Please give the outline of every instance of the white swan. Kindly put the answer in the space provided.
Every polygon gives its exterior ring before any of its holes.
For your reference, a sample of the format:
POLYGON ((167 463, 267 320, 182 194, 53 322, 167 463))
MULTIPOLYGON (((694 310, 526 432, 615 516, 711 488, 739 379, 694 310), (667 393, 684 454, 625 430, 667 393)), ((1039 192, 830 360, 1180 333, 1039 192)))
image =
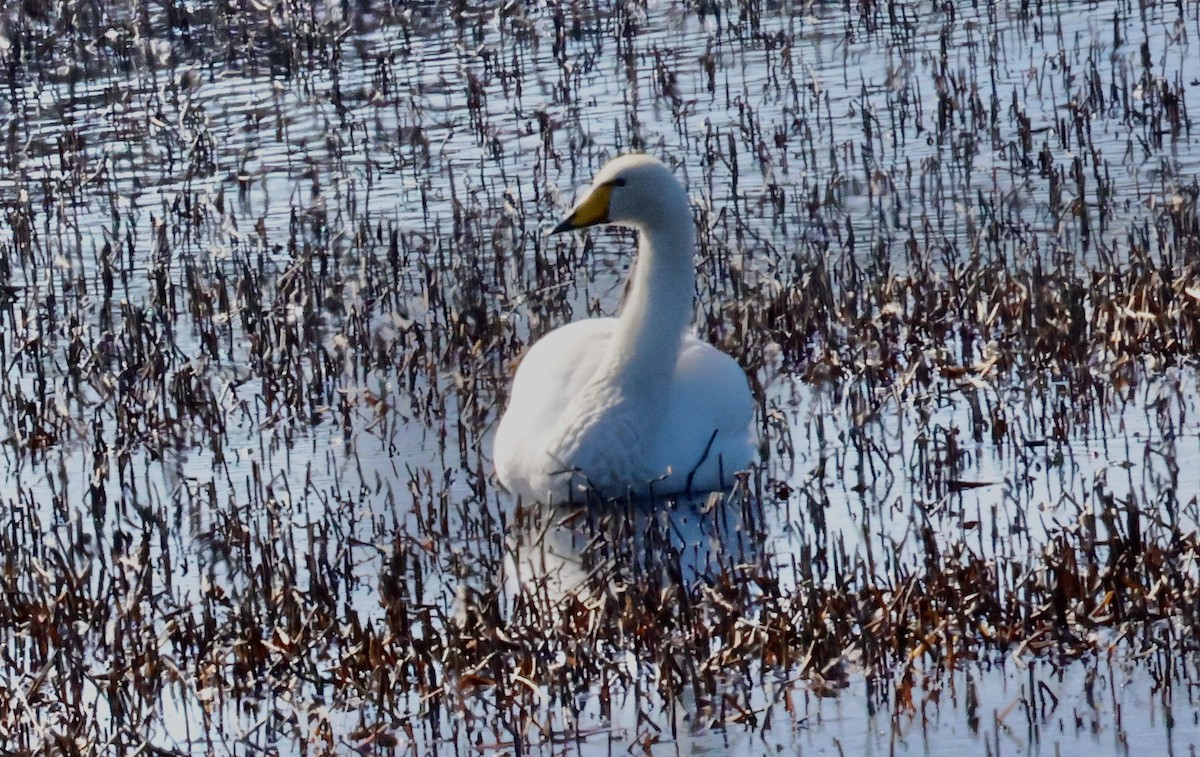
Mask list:
POLYGON ((552 233, 608 223, 632 227, 639 231, 639 255, 622 314, 617 318, 590 319, 561 326, 537 342, 524 357, 514 379, 510 401, 495 436, 494 459, 498 479, 507 490, 530 502, 588 501, 589 494, 607 498, 709 491, 726 487, 754 459, 753 401, 746 375, 736 361, 686 331, 691 320, 695 274, 692 262, 695 232, 686 192, 660 161, 638 153, 613 159, 599 172, 585 197, 552 233))

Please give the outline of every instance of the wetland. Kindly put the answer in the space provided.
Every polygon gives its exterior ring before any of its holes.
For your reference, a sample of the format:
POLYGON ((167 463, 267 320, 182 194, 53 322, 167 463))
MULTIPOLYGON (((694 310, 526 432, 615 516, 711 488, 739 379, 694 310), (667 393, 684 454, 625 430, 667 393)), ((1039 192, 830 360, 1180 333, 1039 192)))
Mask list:
POLYGON ((15 754, 679 753, 1192 754, 1200 742, 1200 431, 1196 393, 1200 344, 1200 137, 1200 4, 1143 0, 936 0, 932 2, 391 2, 26 0, 4 6, 0 37, 0 655, 0 752, 15 754), (687 187, 698 231, 695 330, 745 367, 754 389, 760 461, 729 492, 666 501, 551 508, 515 502, 495 481, 490 445, 518 359, 536 338, 569 321, 617 312, 631 263, 629 232, 546 235, 601 164, 630 150, 660 157, 687 187))

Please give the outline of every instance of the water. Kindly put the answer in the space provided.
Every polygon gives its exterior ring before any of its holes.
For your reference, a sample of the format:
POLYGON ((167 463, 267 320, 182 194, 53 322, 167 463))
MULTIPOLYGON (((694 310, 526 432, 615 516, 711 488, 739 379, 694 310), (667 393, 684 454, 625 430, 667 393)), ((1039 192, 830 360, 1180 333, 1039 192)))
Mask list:
POLYGON ((1011 2, 865 9, 826 3, 735 6, 646 5, 358 7, 197 8, 185 5, 60 10, 10 19, 0 51, 6 73, 5 228, 0 232, 4 381, 0 410, 4 549, 5 749, 165 746, 190 753, 398 746, 746 751, 1115 752, 1153 743, 1182 753, 1199 738, 1186 698, 1193 672, 1197 456, 1194 277, 1197 152, 1188 97, 1198 84, 1200 18, 1190 6, 1011 2), (633 148, 663 156, 687 183, 701 228, 697 328, 749 368, 760 386, 763 465, 728 500, 582 514, 519 510, 490 479, 489 441, 517 355, 533 338, 566 321, 617 310, 632 240, 620 231, 553 240, 542 236, 606 158, 633 148))

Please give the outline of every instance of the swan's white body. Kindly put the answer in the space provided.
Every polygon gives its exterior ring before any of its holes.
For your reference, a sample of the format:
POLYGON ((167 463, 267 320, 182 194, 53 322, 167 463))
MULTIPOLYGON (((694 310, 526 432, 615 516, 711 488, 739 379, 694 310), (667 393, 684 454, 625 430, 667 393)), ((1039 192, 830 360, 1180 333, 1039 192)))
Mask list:
POLYGON ((613 222, 639 229, 639 257, 622 316, 581 321, 558 328, 537 342, 524 357, 514 380, 510 401, 495 436, 494 457, 498 478, 507 489, 530 502, 586 502, 592 495, 607 498, 710 491, 731 485, 735 473, 753 462, 755 444, 751 429, 753 401, 745 373, 732 358, 686 332, 692 316, 694 228, 685 192, 662 163, 645 155, 629 155, 611 161, 597 176, 590 193, 555 231, 613 222))

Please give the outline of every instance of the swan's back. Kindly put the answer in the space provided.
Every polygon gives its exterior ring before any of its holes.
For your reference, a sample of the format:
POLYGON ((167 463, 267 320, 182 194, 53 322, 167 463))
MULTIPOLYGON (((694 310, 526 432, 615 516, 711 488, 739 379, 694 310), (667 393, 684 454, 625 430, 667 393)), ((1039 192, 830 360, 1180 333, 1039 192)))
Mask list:
POLYGON ((755 442, 750 422, 753 416, 754 400, 744 371, 734 359, 693 336, 687 335, 681 348, 672 390, 654 447, 653 457, 655 469, 672 471, 665 480, 654 483, 653 492, 667 494, 687 491, 700 492, 727 488, 734 483, 733 473, 746 469, 754 460, 755 442))

